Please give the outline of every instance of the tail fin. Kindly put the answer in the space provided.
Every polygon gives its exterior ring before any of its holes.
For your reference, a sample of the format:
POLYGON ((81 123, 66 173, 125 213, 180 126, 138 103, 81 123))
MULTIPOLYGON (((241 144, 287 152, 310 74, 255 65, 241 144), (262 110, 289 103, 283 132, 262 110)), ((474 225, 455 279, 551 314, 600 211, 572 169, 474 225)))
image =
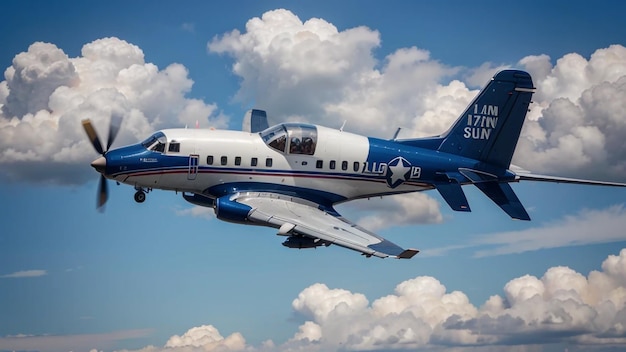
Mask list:
POLYGON ((268 122, 266 111, 257 109, 247 110, 242 123, 242 131, 254 133, 259 132, 269 127, 268 122))
POLYGON ((442 136, 443 140, 437 150, 474 159, 505 169, 509 167, 530 102, 535 89, 530 75, 524 71, 512 70, 504 70, 497 73, 482 91, 478 95, 447 133, 442 136))

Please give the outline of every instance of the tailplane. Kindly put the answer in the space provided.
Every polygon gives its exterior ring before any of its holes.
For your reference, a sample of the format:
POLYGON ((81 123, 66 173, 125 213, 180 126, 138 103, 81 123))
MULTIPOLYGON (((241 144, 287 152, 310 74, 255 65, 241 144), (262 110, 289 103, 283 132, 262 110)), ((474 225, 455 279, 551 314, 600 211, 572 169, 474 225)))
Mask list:
POLYGON ((532 80, 529 74, 523 71, 513 70, 504 70, 497 73, 487 85, 472 102, 447 133, 442 136, 442 141, 438 148, 439 151, 458 155, 481 161, 506 170, 509 167, 532 96, 535 90, 532 80))

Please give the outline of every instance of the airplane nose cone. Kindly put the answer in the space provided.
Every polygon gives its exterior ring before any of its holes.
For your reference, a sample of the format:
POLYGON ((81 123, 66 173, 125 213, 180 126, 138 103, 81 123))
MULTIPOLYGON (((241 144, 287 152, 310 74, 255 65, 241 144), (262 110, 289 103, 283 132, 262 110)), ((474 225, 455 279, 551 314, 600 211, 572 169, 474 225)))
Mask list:
POLYGON ((91 165, 97 171, 101 173, 103 173, 105 172, 106 162, 106 158, 102 156, 92 162, 91 165))

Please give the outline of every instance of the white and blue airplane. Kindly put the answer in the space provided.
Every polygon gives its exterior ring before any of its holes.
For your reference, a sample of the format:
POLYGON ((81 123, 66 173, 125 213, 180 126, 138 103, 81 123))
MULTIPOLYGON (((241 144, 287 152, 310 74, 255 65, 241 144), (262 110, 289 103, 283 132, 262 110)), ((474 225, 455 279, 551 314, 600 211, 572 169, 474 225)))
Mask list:
POLYGON ((525 180, 620 186, 625 184, 537 175, 510 170, 511 159, 535 89, 529 73, 516 70, 504 70, 496 74, 446 133, 436 137, 413 139, 383 139, 367 137, 317 125, 300 123, 283 123, 269 128, 265 111, 251 110, 248 114, 250 127, 247 131, 200 129, 167 129, 157 132, 141 143, 109 151, 120 125, 112 122, 105 150, 90 121, 83 120, 83 126, 96 151, 102 155, 90 164, 101 174, 98 207, 102 208, 108 197, 106 178, 131 185, 136 189, 135 200, 143 203, 148 191, 159 189, 182 192, 184 199, 194 204, 213 208, 218 219, 241 224, 266 226, 278 229, 277 234, 287 237, 283 245, 292 248, 313 248, 333 244, 357 251, 368 257, 412 258, 419 250, 403 248, 343 218, 334 208, 336 204, 356 199, 436 189, 454 211, 470 212, 470 207, 461 186, 473 184, 513 219, 531 220, 509 183, 525 180))

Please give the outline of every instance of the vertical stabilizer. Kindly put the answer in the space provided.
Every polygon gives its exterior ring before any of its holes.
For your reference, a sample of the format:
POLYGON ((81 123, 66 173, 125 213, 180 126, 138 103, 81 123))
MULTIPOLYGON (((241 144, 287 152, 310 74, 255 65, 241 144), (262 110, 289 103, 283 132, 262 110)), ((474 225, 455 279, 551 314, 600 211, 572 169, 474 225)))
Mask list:
POLYGON ((267 117, 266 111, 255 109, 247 111, 244 117, 242 124, 242 130, 248 132, 254 133, 262 131, 269 127, 267 117))
POLYGON ((438 150, 444 152, 463 156, 481 161, 505 169, 509 167, 534 90, 532 79, 527 72, 515 70, 505 70, 497 73, 482 91, 478 95, 447 133, 443 136, 443 140, 438 150))

